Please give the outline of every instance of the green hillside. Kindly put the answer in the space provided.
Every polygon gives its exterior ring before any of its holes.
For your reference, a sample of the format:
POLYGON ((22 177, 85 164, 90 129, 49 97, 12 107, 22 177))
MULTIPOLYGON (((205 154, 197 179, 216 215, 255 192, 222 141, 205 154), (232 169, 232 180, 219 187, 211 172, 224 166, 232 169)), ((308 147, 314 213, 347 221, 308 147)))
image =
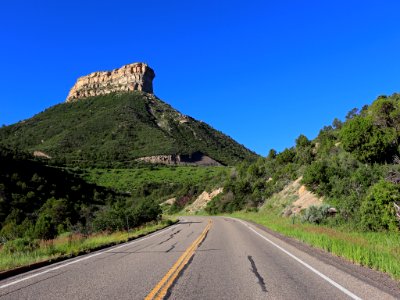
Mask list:
POLYGON ((0 144, 30 152, 41 151, 55 159, 58 163, 86 167, 126 167, 135 164, 135 158, 158 155, 171 155, 178 154, 189 155, 200 152, 225 165, 233 165, 246 159, 254 159, 256 155, 232 139, 203 122, 197 121, 181 114, 168 105, 152 95, 136 91, 128 93, 117 93, 89 98, 75 102, 56 105, 33 117, 13 125, 0 128, 0 144))
POLYGON ((127 221, 133 227, 155 219, 159 216, 160 210, 157 204, 151 201, 143 201, 131 198, 129 194, 119 192, 87 182, 77 175, 61 168, 51 167, 45 165, 28 154, 14 151, 0 146, 0 244, 14 239, 23 237, 29 240, 39 238, 48 239, 67 231, 79 232, 87 234, 95 231, 120 229, 126 227, 127 221))
POLYGON ((159 192, 153 197, 156 201, 165 197, 176 196, 183 190, 193 189, 195 186, 199 186, 198 190, 204 191, 206 189, 210 189, 219 187, 228 175, 230 168, 222 166, 208 167, 186 166, 151 166, 129 169, 88 169, 82 172, 85 179, 90 182, 93 182, 101 186, 112 188, 119 191, 132 193, 131 195, 138 198, 149 195, 153 192, 159 192))
POLYGON ((343 225, 353 229, 371 231, 399 231, 400 221, 396 216, 395 203, 400 204, 400 94, 395 94, 389 97, 380 95, 370 106, 366 105, 361 110, 353 109, 347 114, 345 122, 335 119, 331 126, 325 126, 313 141, 302 135, 297 138, 295 146, 278 153, 272 149, 267 157, 258 159, 255 163, 242 163, 232 173, 224 187, 224 194, 210 202, 207 209, 208 213, 231 212, 243 209, 257 210, 260 206, 275 213, 283 213, 285 208, 281 206, 277 208, 273 205, 273 195, 298 178, 302 177, 302 182, 308 189, 324 199, 324 205, 318 209, 314 207, 301 212, 301 218, 305 222, 335 226, 343 225), (329 217, 328 210, 331 206, 337 209, 337 215, 329 217))

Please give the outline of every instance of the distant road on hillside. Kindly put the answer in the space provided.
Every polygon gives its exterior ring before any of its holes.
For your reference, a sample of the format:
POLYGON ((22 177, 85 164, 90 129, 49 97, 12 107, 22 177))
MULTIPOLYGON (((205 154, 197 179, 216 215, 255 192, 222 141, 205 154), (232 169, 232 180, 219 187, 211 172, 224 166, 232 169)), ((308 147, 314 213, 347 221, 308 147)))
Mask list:
POLYGON ((286 239, 282 239, 258 226, 238 220, 222 217, 183 217, 180 223, 146 237, 118 246, 110 248, 46 267, 0 281, 0 299, 163 299, 305 299, 400 299, 399 289, 383 275, 346 262, 319 251, 286 239))

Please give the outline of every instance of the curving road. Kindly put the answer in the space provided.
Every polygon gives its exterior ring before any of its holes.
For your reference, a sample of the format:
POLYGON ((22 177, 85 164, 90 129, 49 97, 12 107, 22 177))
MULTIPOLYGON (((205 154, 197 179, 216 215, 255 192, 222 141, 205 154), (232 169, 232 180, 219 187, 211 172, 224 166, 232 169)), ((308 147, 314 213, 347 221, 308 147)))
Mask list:
POLYGON ((398 284, 375 272, 353 265, 342 260, 287 239, 282 239, 258 226, 238 220, 222 217, 183 217, 180 223, 146 237, 121 245, 66 261, 0 281, 0 299, 146 299, 160 298, 177 299, 378 299, 400 299, 398 284))

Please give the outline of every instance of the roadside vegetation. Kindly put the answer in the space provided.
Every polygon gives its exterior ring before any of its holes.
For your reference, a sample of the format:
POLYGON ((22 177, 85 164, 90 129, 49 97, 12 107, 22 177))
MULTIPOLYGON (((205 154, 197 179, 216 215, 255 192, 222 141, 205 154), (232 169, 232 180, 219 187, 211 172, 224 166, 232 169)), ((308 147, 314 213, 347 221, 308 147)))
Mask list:
POLYGON ((103 232, 93 233, 88 235, 84 235, 80 233, 66 232, 51 240, 31 240, 24 238, 19 238, 11 241, 0 247, 0 272, 17 268, 18 267, 31 265, 35 263, 46 261, 56 261, 63 258, 68 258, 93 251, 93 250, 126 242, 161 229, 174 223, 176 221, 168 220, 151 222, 127 231, 103 232))

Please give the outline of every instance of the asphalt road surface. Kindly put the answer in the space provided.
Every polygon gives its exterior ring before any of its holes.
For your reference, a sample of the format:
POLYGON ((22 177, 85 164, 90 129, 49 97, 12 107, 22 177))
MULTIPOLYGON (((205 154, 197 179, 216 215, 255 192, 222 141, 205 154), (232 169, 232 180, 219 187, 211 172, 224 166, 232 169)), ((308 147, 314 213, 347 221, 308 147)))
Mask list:
POLYGON ((396 283, 385 277, 379 280, 370 277, 368 270, 345 262, 307 247, 299 247, 295 244, 279 238, 252 224, 234 219, 222 217, 184 217, 178 224, 140 239, 127 243, 39 269, 0 281, 0 299, 178 299, 372 299, 400 299, 400 294, 396 283))

